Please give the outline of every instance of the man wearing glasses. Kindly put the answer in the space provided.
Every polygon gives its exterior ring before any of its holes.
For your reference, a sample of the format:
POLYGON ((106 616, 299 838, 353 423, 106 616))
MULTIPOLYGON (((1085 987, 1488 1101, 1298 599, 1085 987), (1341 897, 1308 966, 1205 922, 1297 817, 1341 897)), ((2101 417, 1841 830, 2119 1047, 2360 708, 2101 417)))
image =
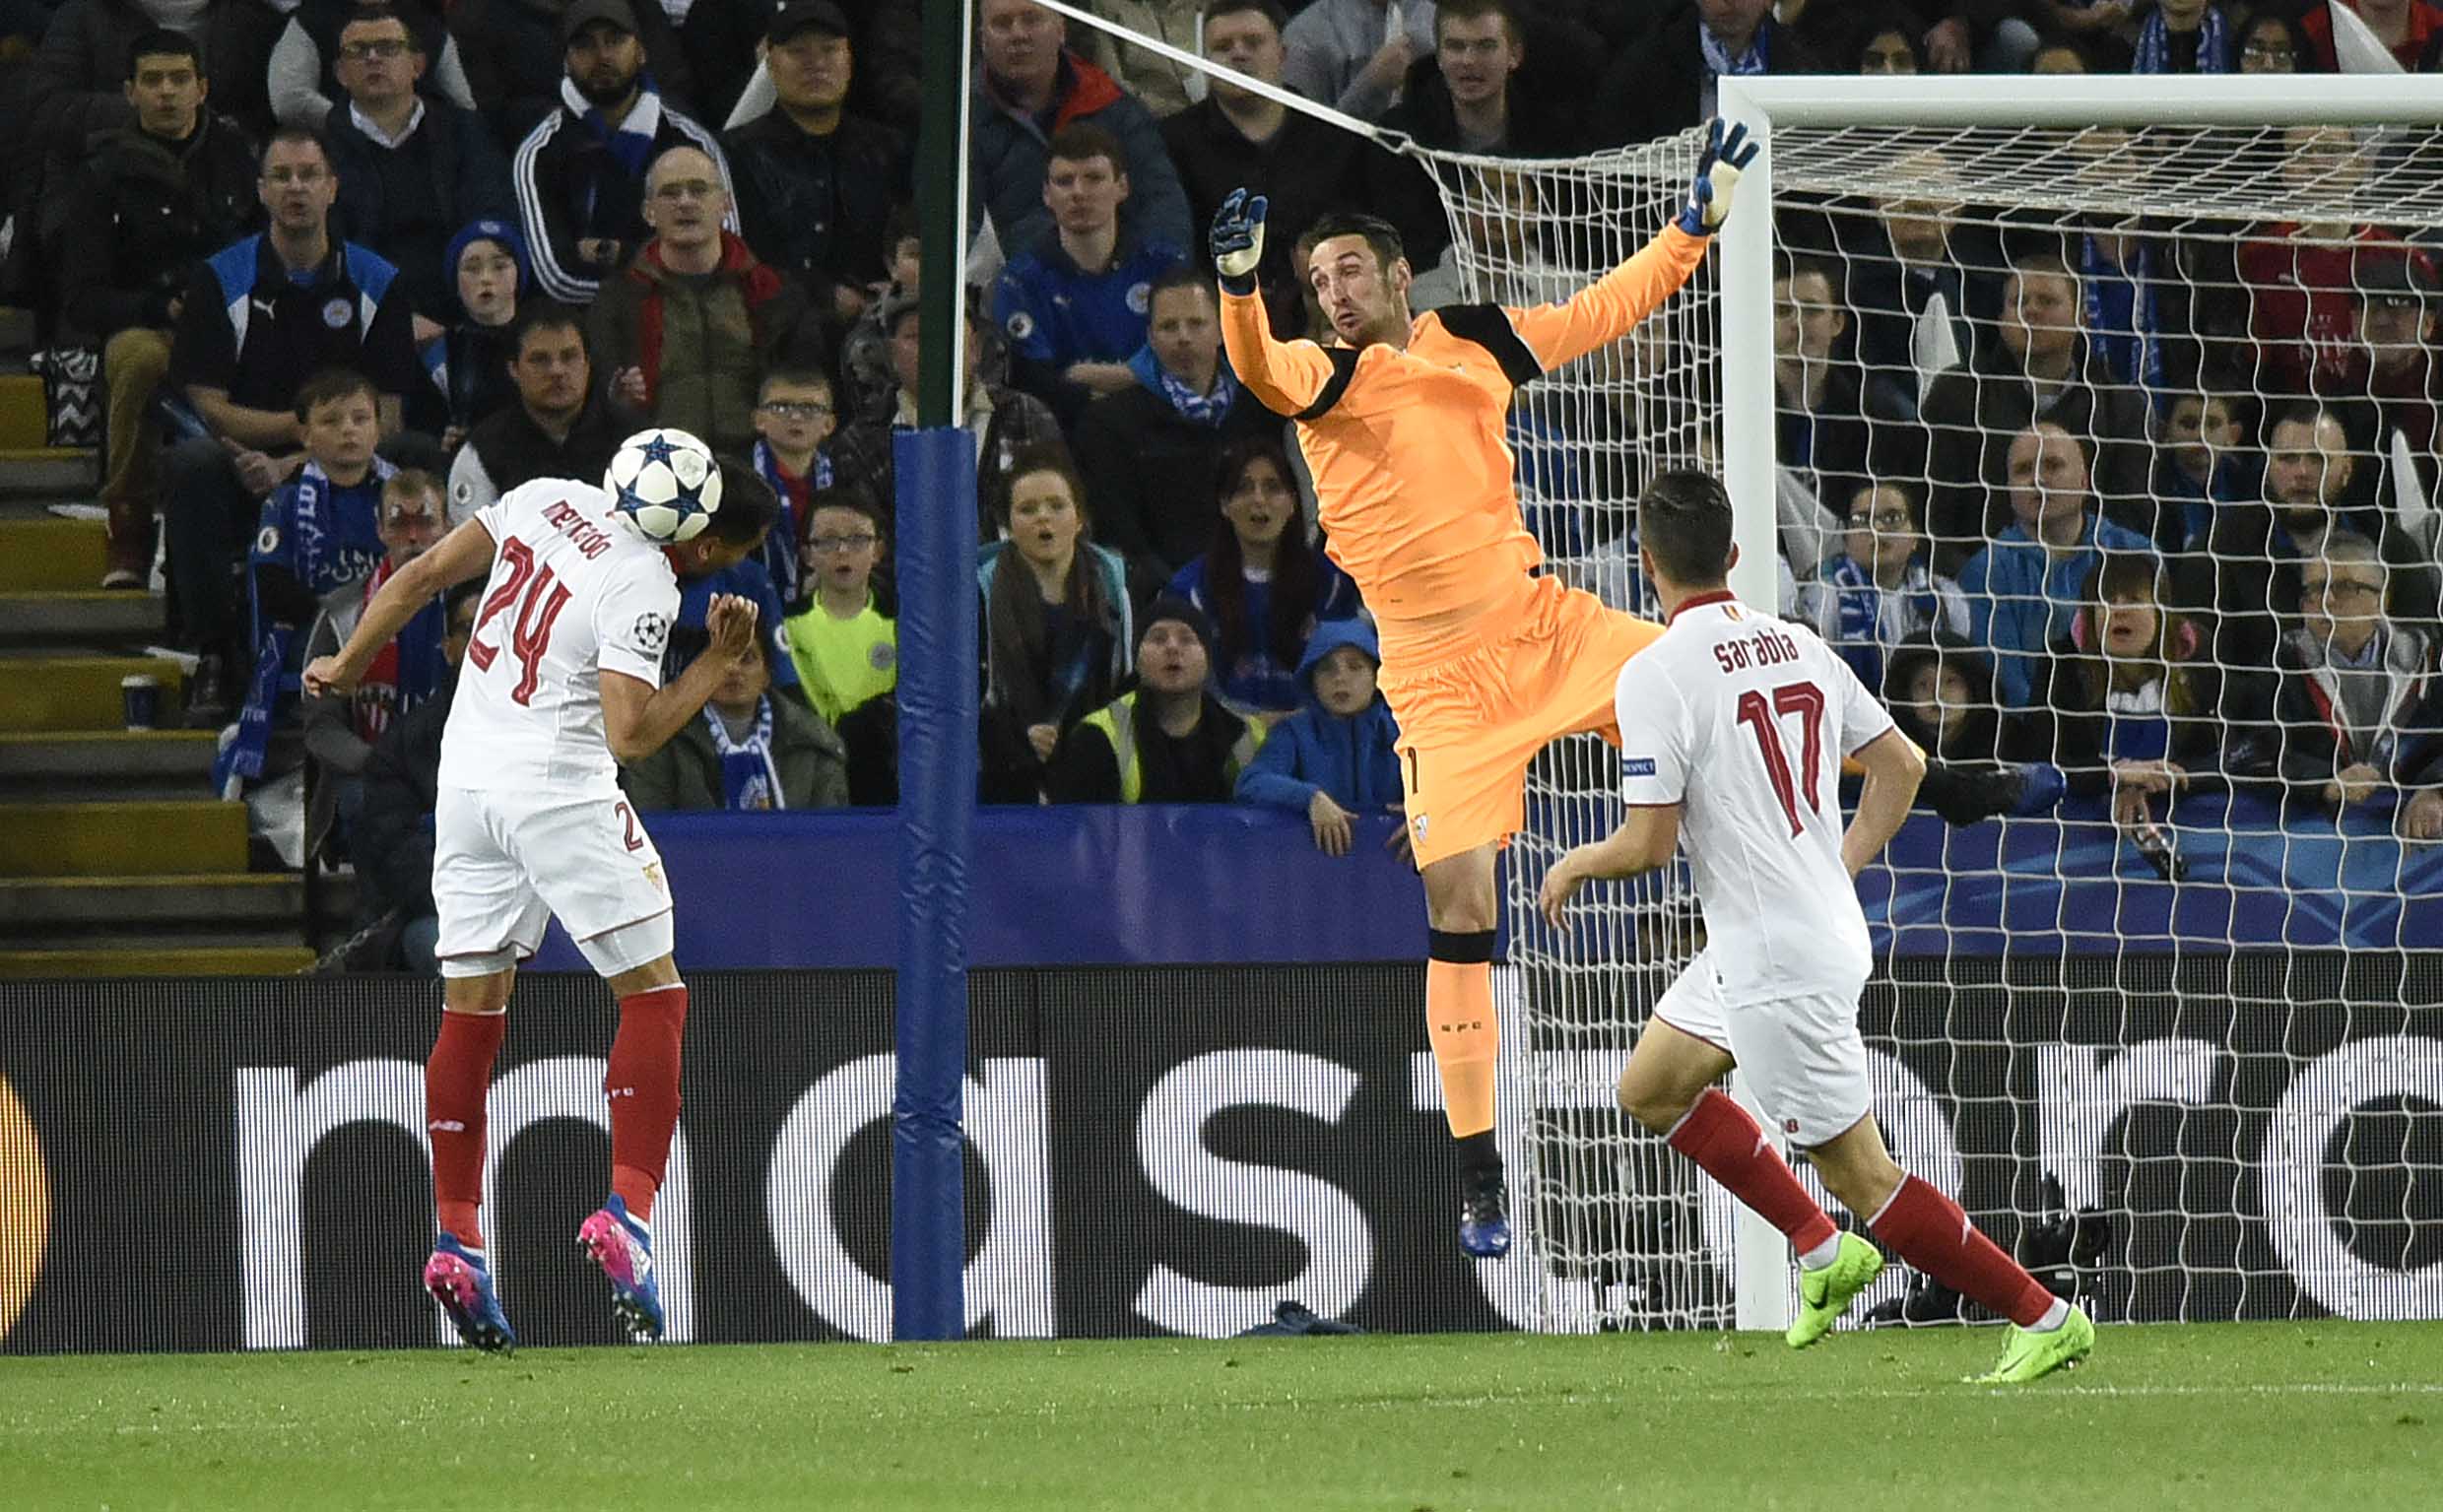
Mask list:
POLYGON ((336 207, 347 235, 396 264, 417 321, 419 342, 437 338, 457 314, 452 278, 443 268, 445 249, 458 229, 480 219, 512 219, 516 213, 506 160, 474 110, 420 91, 428 62, 422 46, 403 19, 387 6, 373 6, 353 16, 339 32, 337 78, 346 99, 330 111, 327 131, 341 187, 336 207))
POLYGON ((656 425, 679 427, 705 439, 716 451, 744 456, 757 438, 756 413, 761 376, 774 364, 828 366, 819 322, 810 316, 807 294, 754 254, 728 226, 731 201, 717 162, 700 149, 680 146, 658 156, 647 172, 644 217, 653 234, 627 268, 605 284, 588 323, 594 352, 613 371, 613 394, 656 425))
MULTIPOLYGON (((2410 777, 2412 764, 2427 768, 2427 782, 2443 779, 2436 757, 2443 700, 2435 695, 2433 643, 2426 629, 2397 621, 2387 608, 2389 570, 2374 541, 2338 529, 2300 565, 2299 625, 2284 637, 2279 653, 2275 739, 2250 764, 2259 775, 2279 778, 2291 801, 2339 811, 2379 804, 2400 792, 2395 782, 2410 777)), ((2433 838, 2438 801, 2433 793, 2409 794, 2400 817, 2404 828, 2433 838)))

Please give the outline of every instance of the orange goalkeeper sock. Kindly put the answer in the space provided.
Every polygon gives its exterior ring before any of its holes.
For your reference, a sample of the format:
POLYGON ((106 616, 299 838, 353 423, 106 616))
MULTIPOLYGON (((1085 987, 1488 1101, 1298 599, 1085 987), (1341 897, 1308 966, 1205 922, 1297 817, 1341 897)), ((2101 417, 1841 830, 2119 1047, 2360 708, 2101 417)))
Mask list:
POLYGON ((1495 1085, 1500 1034, 1490 991, 1491 932, 1450 933, 1430 931, 1426 985, 1426 1010, 1429 1038, 1444 1090, 1447 1121, 1455 1140, 1490 1132, 1494 1123, 1495 1085))

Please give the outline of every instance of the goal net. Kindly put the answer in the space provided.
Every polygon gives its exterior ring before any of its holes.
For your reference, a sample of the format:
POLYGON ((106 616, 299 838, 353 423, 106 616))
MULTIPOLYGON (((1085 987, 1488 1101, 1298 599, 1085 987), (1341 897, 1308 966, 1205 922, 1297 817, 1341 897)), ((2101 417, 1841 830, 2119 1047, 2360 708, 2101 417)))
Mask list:
MULTIPOLYGON (((1522 498, 1557 571, 1633 606, 1632 504, 1643 473, 1693 461, 1721 468, 1741 504, 1748 594, 1820 629, 1934 756, 1926 797, 1886 859, 1861 881, 1882 962, 1864 1007, 1882 1125, 1903 1164, 1955 1191, 1998 1238, 2103 1318, 2443 1317, 2443 1043, 2418 1031, 2443 992, 2443 864, 2412 836, 2443 828, 2443 700, 2434 699, 2443 149, 2429 128, 2396 128, 2362 80, 2319 100, 2136 99, 2126 79, 2014 121, 1984 80, 1901 113, 1886 82, 1767 85, 1736 116, 1771 130, 1707 276, 1633 339, 1523 391, 1513 427, 1522 498)), ((1540 1322, 1552 1329, 1770 1324, 1788 1305, 1782 1246, 1610 1104, 1610 1077, 1703 928, 1672 879, 1618 889, 1565 937, 1542 927, 1530 906, 1545 867, 1617 817, 1608 752, 1591 740, 1553 749, 1534 772, 1529 825, 1507 871, 1519 1057, 1511 1065, 1540 1322)), ((1567 165, 1435 158, 1471 296, 1513 300, 1583 283, 1633 251, 1684 192, 1693 135, 1567 165)), ((1977 1313, 1895 1267, 1860 1310, 1882 1322, 1957 1322, 1977 1313)))

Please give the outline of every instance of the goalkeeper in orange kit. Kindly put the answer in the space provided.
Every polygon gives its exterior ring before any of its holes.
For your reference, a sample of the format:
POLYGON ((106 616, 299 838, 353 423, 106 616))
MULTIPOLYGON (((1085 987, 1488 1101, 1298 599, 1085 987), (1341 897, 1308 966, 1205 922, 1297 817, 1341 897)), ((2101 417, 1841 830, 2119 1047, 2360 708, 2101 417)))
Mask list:
POLYGON ((1623 336, 1688 279, 1728 212, 1737 177, 1759 149, 1716 120, 1684 210, 1633 257, 1563 303, 1527 308, 1465 304, 1411 316, 1411 271, 1394 229, 1371 216, 1329 215, 1310 228, 1307 275, 1338 341, 1275 341, 1256 285, 1267 202, 1240 189, 1224 201, 1212 228, 1225 345, 1234 373, 1262 403, 1295 419, 1332 559, 1354 578, 1379 625, 1381 689, 1398 720, 1406 819, 1425 888, 1430 941, 1425 1013, 1460 1164, 1461 1246, 1481 1259, 1505 1255, 1511 1244, 1505 1176, 1492 1133, 1498 1031, 1488 972, 1496 919, 1495 855, 1521 825, 1527 765, 1545 745, 1572 732, 1614 732, 1613 691, 1621 663, 1661 633, 1659 625, 1606 609, 1595 597, 1538 573, 1542 553, 1522 525, 1503 430, 1515 388, 1623 336))

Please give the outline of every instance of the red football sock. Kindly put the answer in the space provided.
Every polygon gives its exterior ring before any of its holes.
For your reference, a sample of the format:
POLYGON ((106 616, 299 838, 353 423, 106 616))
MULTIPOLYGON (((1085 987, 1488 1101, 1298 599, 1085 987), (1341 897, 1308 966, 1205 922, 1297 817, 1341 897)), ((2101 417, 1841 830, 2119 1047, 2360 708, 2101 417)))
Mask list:
POLYGON ((445 1011, 426 1071, 427 1117, 431 1151, 436 1215, 439 1227, 471 1248, 484 1247, 479 1218, 487 1146, 486 1098, 494 1063, 505 1032, 506 1013, 477 1014, 445 1011))
POLYGON ((1833 1239, 1838 1228, 1803 1188, 1753 1118, 1732 1098, 1716 1088, 1707 1088, 1670 1133, 1667 1142, 1701 1167, 1750 1208, 1782 1232, 1801 1256, 1833 1239))
POLYGON ((1912 1174, 1869 1222, 1870 1228, 1912 1266, 2025 1329, 2040 1324, 2055 1302, 2053 1293, 1973 1226, 1963 1210, 1952 1200, 1912 1174))
POLYGON ((612 1131, 612 1188, 637 1219, 649 1220, 680 1115, 682 1044, 689 998, 683 983, 626 996, 620 1003, 620 1020, 607 1065, 605 1090, 609 1100, 612 1131))

